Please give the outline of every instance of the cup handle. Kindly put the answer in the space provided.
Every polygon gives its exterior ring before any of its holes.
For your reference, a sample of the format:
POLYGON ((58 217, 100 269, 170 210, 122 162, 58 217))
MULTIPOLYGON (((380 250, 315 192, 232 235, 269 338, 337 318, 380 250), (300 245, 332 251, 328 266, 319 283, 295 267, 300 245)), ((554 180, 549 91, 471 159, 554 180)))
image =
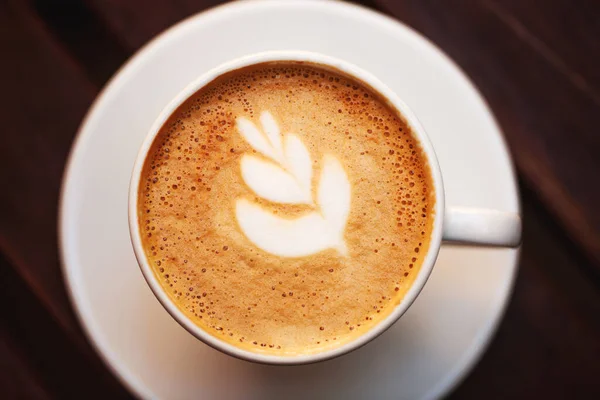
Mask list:
POLYGON ((511 247, 517 247, 521 242, 522 223, 520 217, 517 213, 497 211, 497 210, 473 208, 461 207, 448 207, 445 212, 443 232, 443 242, 449 242, 471 244, 488 246, 511 247))

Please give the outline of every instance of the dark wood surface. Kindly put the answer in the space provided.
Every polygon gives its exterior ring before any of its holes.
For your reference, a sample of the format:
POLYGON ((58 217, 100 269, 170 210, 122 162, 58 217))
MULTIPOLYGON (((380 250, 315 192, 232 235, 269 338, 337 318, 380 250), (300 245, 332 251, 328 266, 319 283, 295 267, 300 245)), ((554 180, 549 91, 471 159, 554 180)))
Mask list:
MULTIPOLYGON (((468 378, 449 397, 454 399, 559 398, 600 399, 600 2, 592 0, 367 0, 362 4, 397 18, 428 37, 457 62, 480 89, 501 124, 518 168, 524 216, 524 245, 515 289, 504 319, 488 351, 468 378)), ((79 123, 101 87, 127 58, 155 35, 185 17, 219 3, 212 0, 134 0, 30 1, 0 0, 0 120, 2 124, 0 147, 0 328, 0 399, 92 398, 132 398, 101 361, 84 336, 68 301, 59 265, 56 228, 59 187, 66 158, 79 123)))

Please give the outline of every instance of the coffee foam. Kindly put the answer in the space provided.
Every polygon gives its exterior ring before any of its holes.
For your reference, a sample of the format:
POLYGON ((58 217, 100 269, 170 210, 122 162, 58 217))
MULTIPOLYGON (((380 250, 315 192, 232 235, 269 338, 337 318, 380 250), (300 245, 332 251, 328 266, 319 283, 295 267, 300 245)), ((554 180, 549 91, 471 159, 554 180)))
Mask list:
POLYGON ((330 248, 336 249, 343 255, 347 255, 347 248, 343 236, 350 208, 350 184, 346 173, 340 162, 332 155, 323 156, 322 171, 316 191, 316 195, 313 199, 313 167, 310 154, 300 137, 294 134, 281 134, 279 126, 269 111, 261 113, 262 132, 251 122, 244 118, 237 118, 237 128, 243 138, 258 152, 266 157, 244 154, 240 161, 242 177, 247 186, 257 195, 272 203, 309 205, 312 211, 300 217, 288 218, 277 215, 244 198, 236 199, 236 218, 243 233, 259 248, 272 254, 284 257, 299 257, 311 255, 330 248))
POLYGON ((430 174, 420 148, 403 119, 368 88, 338 73, 314 65, 267 64, 228 74, 207 86, 183 104, 163 126, 145 163, 139 195, 139 221, 147 258, 163 288, 184 313, 206 331, 237 346, 259 352, 284 355, 309 354, 342 345, 374 327, 399 303, 414 278, 428 247, 434 201, 430 174), (267 152, 241 132, 251 124, 272 144, 278 131, 282 149, 289 147, 293 162, 267 152), (296 190, 272 191, 286 180, 260 188, 265 176, 274 177, 273 168, 295 172, 296 190), (320 205, 332 202, 337 223, 316 229, 323 214, 320 205), (319 201, 319 186, 328 168, 337 172, 322 189, 329 201, 319 201), (292 223, 297 231, 277 228, 292 223), (349 203, 343 202, 346 181, 349 203), (264 229, 264 222, 273 222, 274 228, 264 229), (308 173, 305 160, 307 153, 311 167, 308 173))

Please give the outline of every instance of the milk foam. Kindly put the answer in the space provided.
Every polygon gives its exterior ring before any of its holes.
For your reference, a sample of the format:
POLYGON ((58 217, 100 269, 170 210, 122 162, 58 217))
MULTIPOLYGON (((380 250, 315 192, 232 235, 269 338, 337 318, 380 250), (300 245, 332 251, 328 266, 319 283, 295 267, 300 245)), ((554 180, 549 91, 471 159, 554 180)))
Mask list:
POLYGON ((344 232, 351 204, 350 196, 351 190, 347 174, 340 162, 335 156, 325 155, 322 160, 322 168, 318 183, 316 199, 313 199, 312 188, 313 168, 310 154, 300 137, 294 134, 287 134, 282 138, 279 127, 269 111, 264 111, 260 117, 262 132, 250 121, 242 117, 237 119, 237 127, 240 134, 257 152, 261 153, 264 157, 247 154, 242 155, 240 163, 242 176, 247 186, 258 196, 271 202, 286 204, 304 204, 312 206, 313 210, 300 217, 292 219, 277 215, 244 198, 236 200, 236 217, 241 230, 252 243, 261 249, 272 254, 284 257, 299 257, 311 255, 330 248, 336 249, 340 254, 346 256, 348 252, 344 239, 344 232))
POLYGON ((372 330, 402 299, 418 274, 429 245, 435 196, 425 158, 409 126, 385 101, 359 82, 316 65, 279 63, 243 69, 213 82, 189 98, 163 125, 150 151, 143 170, 138 195, 138 218, 144 251, 160 285, 179 310, 209 334, 236 347, 263 354, 284 356, 312 354, 341 346, 372 330))

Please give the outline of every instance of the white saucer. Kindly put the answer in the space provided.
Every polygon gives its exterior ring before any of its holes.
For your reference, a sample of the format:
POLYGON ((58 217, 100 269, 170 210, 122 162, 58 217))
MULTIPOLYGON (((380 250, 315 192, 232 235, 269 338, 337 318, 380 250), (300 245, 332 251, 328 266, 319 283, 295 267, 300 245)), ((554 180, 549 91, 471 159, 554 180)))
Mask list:
POLYGON ((144 398, 299 398, 385 398, 432 399, 445 394, 465 376, 485 349, 501 317, 515 277, 518 250, 453 247, 443 248, 430 280, 408 313, 390 330, 370 344, 344 357, 318 364, 296 367, 271 367, 240 361, 209 348, 181 328, 158 303, 143 279, 132 250, 127 227, 127 197, 130 174, 139 145, 158 113, 179 90, 207 69, 241 55, 264 50, 289 49, 311 50, 342 58, 372 72, 400 95, 414 110, 428 132, 437 151, 445 180, 448 204, 486 207, 515 212, 519 210, 517 189, 510 159, 496 123, 478 92, 450 60, 425 39, 398 22, 365 9, 338 2, 263 2, 236 2, 190 18, 154 39, 122 68, 98 98, 83 123, 68 165, 61 199, 60 234, 65 277, 75 308, 89 337, 109 366, 133 392, 144 398))

